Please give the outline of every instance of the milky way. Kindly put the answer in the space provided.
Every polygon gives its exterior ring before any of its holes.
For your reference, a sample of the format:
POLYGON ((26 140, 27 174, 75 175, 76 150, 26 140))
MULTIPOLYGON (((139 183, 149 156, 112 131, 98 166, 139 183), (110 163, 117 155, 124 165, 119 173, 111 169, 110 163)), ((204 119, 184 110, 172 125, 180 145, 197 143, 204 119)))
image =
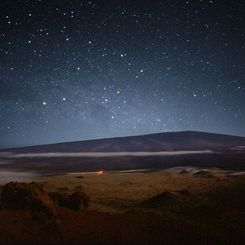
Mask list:
POLYGON ((245 17, 245 1, 213 1, 199 0, 177 1, 172 0, 158 1, 115 1, 17 0, 13 1, 1 0, 0 9, 0 146, 5 147, 120 136, 172 131, 193 130, 232 134, 245 136, 245 17))

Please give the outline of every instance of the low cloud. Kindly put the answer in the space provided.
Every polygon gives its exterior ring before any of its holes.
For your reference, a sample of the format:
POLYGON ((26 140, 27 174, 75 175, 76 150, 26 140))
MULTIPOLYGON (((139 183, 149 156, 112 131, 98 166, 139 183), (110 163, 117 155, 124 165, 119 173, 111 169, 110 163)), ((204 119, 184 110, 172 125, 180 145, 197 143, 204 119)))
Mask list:
POLYGON ((215 153, 211 150, 201 150, 199 151, 170 151, 148 152, 60 152, 38 153, 25 153, 21 154, 7 153, 4 154, 4 157, 9 158, 60 158, 64 157, 65 158, 88 157, 92 158, 103 157, 137 157, 158 156, 174 156, 185 155, 206 154, 210 154, 215 153))

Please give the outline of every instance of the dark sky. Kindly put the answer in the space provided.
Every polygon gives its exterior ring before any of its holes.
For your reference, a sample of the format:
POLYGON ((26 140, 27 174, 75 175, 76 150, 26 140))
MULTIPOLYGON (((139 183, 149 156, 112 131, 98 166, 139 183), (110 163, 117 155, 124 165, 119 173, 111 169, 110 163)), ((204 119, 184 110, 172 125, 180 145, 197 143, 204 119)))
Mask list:
POLYGON ((189 130, 207 131, 245 136, 245 0, 198 0, 176 1, 172 0, 156 1, 139 1, 127 0, 123 1, 39 0, 1 0, 0 5, 0 147, 79 140, 170 131, 189 130))

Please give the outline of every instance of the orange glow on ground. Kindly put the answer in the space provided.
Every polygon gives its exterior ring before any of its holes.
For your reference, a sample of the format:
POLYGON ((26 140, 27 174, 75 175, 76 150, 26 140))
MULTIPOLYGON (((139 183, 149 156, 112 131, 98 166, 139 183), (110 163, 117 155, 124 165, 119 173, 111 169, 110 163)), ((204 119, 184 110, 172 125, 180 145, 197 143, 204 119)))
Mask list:
POLYGON ((97 172, 97 175, 103 175, 105 173, 103 172, 105 171, 101 170, 97 172))

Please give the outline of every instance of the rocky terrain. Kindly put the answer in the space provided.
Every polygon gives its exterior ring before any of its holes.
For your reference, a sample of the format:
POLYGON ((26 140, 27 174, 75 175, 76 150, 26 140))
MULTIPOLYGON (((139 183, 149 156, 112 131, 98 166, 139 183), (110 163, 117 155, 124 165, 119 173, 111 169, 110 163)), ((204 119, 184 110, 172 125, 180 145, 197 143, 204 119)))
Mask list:
POLYGON ((0 244, 244 244, 245 240, 244 230, 245 226, 245 176, 243 172, 226 171, 218 169, 203 169, 189 167, 185 168, 181 167, 154 172, 104 172, 100 176, 96 173, 77 173, 55 176, 43 176, 35 177, 35 183, 9 183, 2 187, 0 218, 0 244))
POLYGON ((11 149, 1 149, 0 154, 0 186, 1 198, 0 221, 0 245, 25 244, 159 244, 245 244, 245 138, 233 136, 196 132, 177 132, 149 135, 75 142, 11 149))

